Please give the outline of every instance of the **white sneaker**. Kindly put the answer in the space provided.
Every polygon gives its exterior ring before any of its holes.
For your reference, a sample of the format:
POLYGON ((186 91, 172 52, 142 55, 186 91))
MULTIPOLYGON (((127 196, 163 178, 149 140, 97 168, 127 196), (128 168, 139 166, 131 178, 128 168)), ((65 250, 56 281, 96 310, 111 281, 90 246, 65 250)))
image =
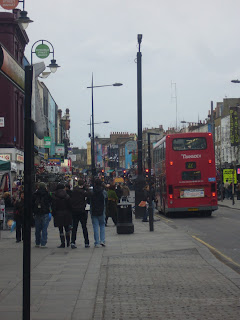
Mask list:
POLYGON ((101 242, 101 246, 104 247, 106 246, 104 242, 101 242))
POLYGON ((47 248, 47 245, 41 245, 40 248, 47 248))
POLYGON ((95 247, 96 248, 101 248, 101 245, 100 244, 96 244, 95 247))

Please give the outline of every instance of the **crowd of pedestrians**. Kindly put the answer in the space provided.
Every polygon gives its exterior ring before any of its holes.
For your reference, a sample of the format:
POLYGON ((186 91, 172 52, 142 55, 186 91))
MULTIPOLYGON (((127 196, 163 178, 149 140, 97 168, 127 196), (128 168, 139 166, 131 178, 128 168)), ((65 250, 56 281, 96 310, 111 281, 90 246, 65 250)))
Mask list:
MULTIPOLYGON (((84 180, 80 179, 72 190, 69 184, 59 183, 56 187, 56 191, 49 192, 45 183, 41 182, 37 184, 37 188, 32 197, 33 226, 35 227, 35 247, 46 248, 48 239, 48 227, 52 217, 54 225, 59 231, 60 243, 58 248, 71 247, 73 250, 77 248, 76 242, 79 223, 81 224, 85 248, 89 248, 90 244, 87 225, 88 217, 90 214, 94 236, 94 245, 96 248, 105 247, 105 227, 107 226, 108 218, 111 218, 115 226, 117 223, 117 205, 121 199, 127 201, 130 194, 129 188, 125 184, 121 186, 113 183, 105 185, 100 179, 95 179, 93 183, 93 187, 89 187, 84 180)), ((11 201, 10 205, 14 206, 14 219, 16 222, 16 243, 23 241, 22 235, 24 211, 24 192, 21 188, 17 199, 12 202, 11 198, 6 196, 6 204, 11 201)))

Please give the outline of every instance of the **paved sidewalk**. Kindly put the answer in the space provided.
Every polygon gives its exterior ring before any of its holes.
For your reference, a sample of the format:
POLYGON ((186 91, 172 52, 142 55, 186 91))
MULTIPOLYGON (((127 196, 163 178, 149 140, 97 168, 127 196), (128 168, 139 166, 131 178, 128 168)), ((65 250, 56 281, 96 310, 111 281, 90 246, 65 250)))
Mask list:
POLYGON ((240 200, 237 200, 237 198, 235 195, 234 200, 234 206, 232 202, 233 202, 233 201, 229 199, 224 199, 223 201, 219 200, 218 201, 218 206, 221 207, 228 207, 234 209, 240 210, 240 200))
MULTIPOLYGON (((32 243, 31 320, 54 320, 117 320, 162 319, 166 320, 201 319, 238 320, 240 315, 240 275, 216 259, 207 248, 192 238, 186 233, 168 225, 161 220, 154 223, 154 232, 149 232, 149 223, 143 223, 139 220, 134 220, 135 232, 129 235, 118 235, 113 224, 106 228, 107 247, 103 248, 94 248, 92 227, 89 219, 90 249, 85 249, 83 245, 83 236, 79 229, 77 241, 78 248, 74 250, 69 248, 61 249, 56 248, 59 243, 58 230, 51 224, 49 228, 48 249, 34 248, 34 230, 32 230, 32 243)), ((1 231, 0 248, 0 320, 22 320, 22 244, 15 243, 15 235, 7 231, 1 231)))

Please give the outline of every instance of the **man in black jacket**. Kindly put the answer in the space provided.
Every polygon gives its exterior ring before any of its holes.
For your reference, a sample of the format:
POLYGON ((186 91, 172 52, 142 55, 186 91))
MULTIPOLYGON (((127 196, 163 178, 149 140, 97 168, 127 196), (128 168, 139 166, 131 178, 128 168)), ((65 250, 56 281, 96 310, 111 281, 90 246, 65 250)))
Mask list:
POLYGON ((72 221, 73 225, 72 229, 71 248, 73 249, 77 248, 75 242, 76 242, 76 238, 79 221, 80 221, 82 228, 84 238, 85 242, 85 248, 89 248, 90 247, 89 242, 87 226, 87 212, 85 209, 87 202, 87 193, 84 185, 84 181, 83 180, 79 180, 77 186, 73 189, 70 201, 71 205, 72 215, 72 221))

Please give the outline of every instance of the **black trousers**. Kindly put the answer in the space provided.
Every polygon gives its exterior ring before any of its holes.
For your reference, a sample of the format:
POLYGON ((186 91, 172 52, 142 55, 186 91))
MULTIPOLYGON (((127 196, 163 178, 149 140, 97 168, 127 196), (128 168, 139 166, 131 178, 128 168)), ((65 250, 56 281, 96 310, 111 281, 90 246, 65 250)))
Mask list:
POLYGON ((88 232, 87 227, 87 221, 88 215, 86 211, 82 212, 81 212, 76 215, 72 215, 73 224, 72 229, 72 235, 71 242, 74 243, 75 243, 76 239, 78 226, 79 222, 80 221, 82 228, 85 244, 89 244, 88 232))
POLYGON ((22 238, 23 236, 22 232, 23 224, 23 217, 21 216, 16 214, 15 216, 16 226, 16 240, 19 241, 23 240, 22 238))

